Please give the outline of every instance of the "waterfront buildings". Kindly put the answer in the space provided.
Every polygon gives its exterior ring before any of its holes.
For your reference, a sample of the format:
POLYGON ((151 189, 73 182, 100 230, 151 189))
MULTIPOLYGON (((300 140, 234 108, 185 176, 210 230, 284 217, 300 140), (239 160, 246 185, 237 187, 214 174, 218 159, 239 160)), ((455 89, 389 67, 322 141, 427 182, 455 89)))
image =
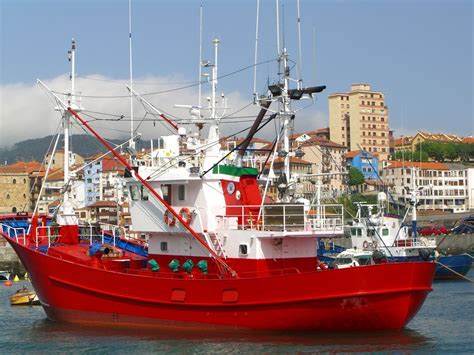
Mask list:
POLYGON ((464 212, 474 208, 474 167, 469 167, 459 164, 451 164, 432 162, 411 162, 389 161, 387 167, 382 170, 382 176, 384 180, 389 186, 392 195, 400 204, 405 205, 410 200, 410 195, 408 190, 412 185, 412 179, 415 179, 416 186, 422 188, 418 209, 423 210, 440 210, 452 212, 464 212))
POLYGON ((372 153, 377 153, 380 161, 384 161, 388 160, 390 148, 389 147, 389 112, 385 100, 384 94, 379 91, 372 91, 370 84, 352 84, 350 92, 340 93, 334 93, 329 96, 329 116, 330 140, 345 146, 351 151, 358 150, 362 150, 372 153))

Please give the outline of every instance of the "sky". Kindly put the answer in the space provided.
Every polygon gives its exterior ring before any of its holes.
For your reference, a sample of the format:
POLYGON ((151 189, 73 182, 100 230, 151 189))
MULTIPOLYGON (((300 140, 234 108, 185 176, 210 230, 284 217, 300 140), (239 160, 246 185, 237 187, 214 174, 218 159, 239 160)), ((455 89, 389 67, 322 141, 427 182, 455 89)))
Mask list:
MULTIPOLYGON (((390 115, 390 128, 395 131, 395 136, 414 134, 419 130, 463 135, 474 135, 473 96, 473 1, 466 0, 300 0, 301 18, 301 47, 297 46, 297 0, 279 0, 281 47, 286 47, 293 63, 301 63, 304 86, 326 85, 327 89, 313 102, 305 101, 298 108, 296 131, 302 132, 328 126, 328 94, 349 91, 352 83, 369 83, 374 90, 384 92, 390 115)), ((48 95, 36 82, 38 77, 53 90, 64 93, 70 86, 68 79, 70 68, 66 55, 72 36, 77 40, 76 63, 76 89, 85 96, 81 101, 88 119, 114 117, 108 115, 131 115, 126 83, 129 79, 129 45, 128 0, 0 0, 0 148, 21 140, 54 134, 61 120, 48 95)), ((199 22, 199 7, 203 5, 203 59, 214 60, 211 40, 216 37, 220 40, 218 61, 219 75, 218 91, 226 94, 228 110, 223 114, 230 115, 222 129, 229 135, 248 125, 247 121, 259 111, 252 103, 254 82, 253 75, 256 17, 256 0, 158 0, 132 0, 133 78, 135 90, 142 94, 155 93, 145 97, 163 111, 184 119, 188 114, 186 110, 175 108, 173 104, 198 104, 199 22)), ((263 95, 268 84, 276 79, 276 9, 274 0, 260 0, 258 61, 256 88, 263 95)), ((93 121, 93 125, 109 138, 126 137, 129 122, 93 121)), ((157 137, 163 131, 160 125, 144 123, 139 128, 144 138, 157 137)), ((134 103, 135 118, 151 117, 139 103, 134 103)), ((203 85, 203 102, 209 94, 209 86, 203 85)), ((274 127, 262 133, 265 139, 274 133, 274 127)), ((291 77, 299 79, 295 65, 291 77)), ((76 126, 72 132, 82 133, 76 126)))

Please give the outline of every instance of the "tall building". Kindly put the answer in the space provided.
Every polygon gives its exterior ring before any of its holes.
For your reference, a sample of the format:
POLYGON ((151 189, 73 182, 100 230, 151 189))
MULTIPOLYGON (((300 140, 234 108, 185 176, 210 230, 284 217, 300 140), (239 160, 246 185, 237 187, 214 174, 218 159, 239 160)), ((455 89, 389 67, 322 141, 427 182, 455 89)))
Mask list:
POLYGON ((372 91, 369 84, 352 84, 350 93, 334 93, 329 96, 329 114, 330 136, 331 141, 338 143, 347 147, 350 151, 361 150, 361 149, 371 153, 377 153, 380 161, 384 161, 388 160, 389 152, 389 121, 388 108, 385 104, 384 93, 377 91, 372 91))

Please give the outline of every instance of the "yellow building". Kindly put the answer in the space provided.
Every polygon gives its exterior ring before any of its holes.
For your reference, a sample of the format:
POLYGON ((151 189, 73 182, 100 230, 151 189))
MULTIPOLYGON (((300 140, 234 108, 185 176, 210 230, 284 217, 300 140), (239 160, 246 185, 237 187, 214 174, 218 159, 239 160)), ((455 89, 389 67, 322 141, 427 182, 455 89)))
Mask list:
POLYGON ((384 93, 377 91, 372 91, 369 84, 352 84, 350 93, 334 93, 329 96, 329 114, 330 140, 345 146, 350 150, 363 150, 373 153, 378 153, 380 161, 387 161, 389 154, 389 117, 388 108, 385 104, 384 93))
POLYGON ((438 134, 423 132, 419 131, 415 136, 408 136, 399 138, 395 140, 395 151, 416 151, 417 145, 427 142, 453 143, 459 143, 468 142, 465 140, 469 138, 462 139, 464 138, 452 134, 436 133, 438 134))

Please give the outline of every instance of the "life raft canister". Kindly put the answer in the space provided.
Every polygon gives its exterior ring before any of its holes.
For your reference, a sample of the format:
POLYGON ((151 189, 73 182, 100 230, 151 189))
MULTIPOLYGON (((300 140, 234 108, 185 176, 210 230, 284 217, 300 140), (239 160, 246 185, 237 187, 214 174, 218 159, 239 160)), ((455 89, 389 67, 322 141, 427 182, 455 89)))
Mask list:
POLYGON ((191 222, 192 218, 192 214, 189 209, 190 208, 184 207, 182 208, 181 208, 179 212, 179 216, 189 225, 191 222))
POLYGON ((169 226, 174 226, 176 223, 176 217, 168 210, 166 210, 164 214, 164 222, 169 226))

